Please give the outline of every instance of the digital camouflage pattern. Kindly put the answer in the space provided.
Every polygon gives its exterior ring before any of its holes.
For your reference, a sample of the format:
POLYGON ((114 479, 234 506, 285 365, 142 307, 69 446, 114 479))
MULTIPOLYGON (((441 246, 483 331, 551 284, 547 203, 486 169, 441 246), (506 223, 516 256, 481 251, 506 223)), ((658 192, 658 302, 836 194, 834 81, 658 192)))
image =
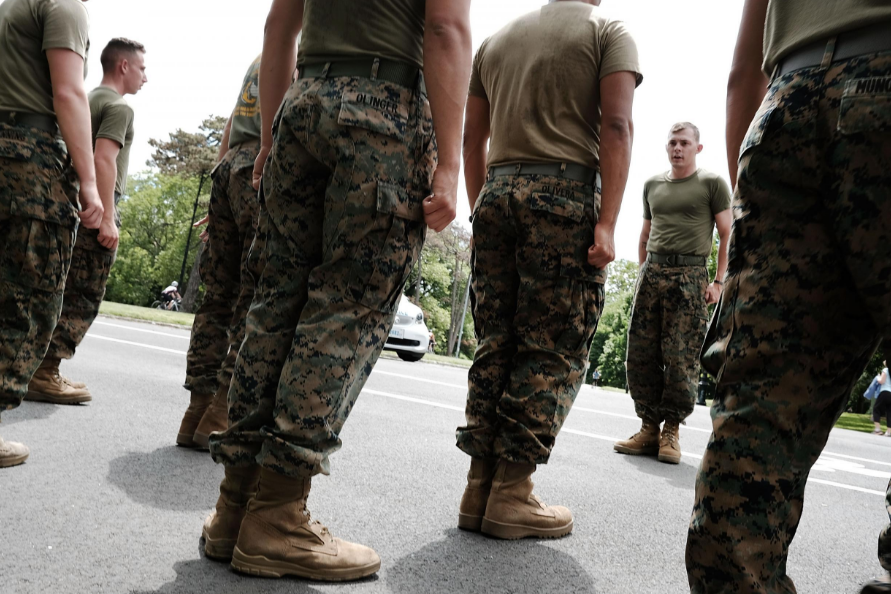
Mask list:
POLYGON ((713 432, 699 471, 685 557, 690 586, 694 594, 796 592, 792 580, 786 573, 787 553, 801 517, 807 475, 823 449, 833 425, 843 411, 853 387, 882 338, 891 338, 891 177, 891 103, 876 91, 891 83, 891 52, 788 73, 774 81, 743 142, 725 289, 704 345, 701 364, 718 379, 712 412, 713 432))
POLYGON ((708 284, 708 272, 706 266, 673 266, 647 261, 640 270, 629 325, 626 357, 628 386, 638 416, 658 424, 666 420, 682 422, 693 412, 698 386, 700 369, 699 354, 708 327, 708 316, 705 295, 708 284))
POLYGON ((514 176, 494 176, 484 185, 472 218, 474 242, 471 293, 476 334, 479 343, 469 375, 465 425, 457 430, 457 446, 474 458, 500 458, 519 463, 546 464, 557 437, 584 380, 590 347, 603 306, 606 271, 587 264, 587 251, 594 243, 594 230, 600 207, 600 189, 580 182, 542 175, 514 176))
POLYGON ((261 257, 262 272, 246 321, 246 334, 238 355, 229 394, 229 430, 211 435, 210 448, 215 460, 231 466, 258 463, 278 473, 298 477, 330 472, 329 455, 342 446, 339 434, 386 341, 405 280, 420 253, 426 233, 421 201, 430 194, 436 152, 430 108, 421 84, 412 89, 368 78, 299 78, 289 89, 274 125, 274 146, 264 169, 260 237, 265 229, 266 250, 261 257))
MULTIPOLYGON (((79 228, 72 255, 70 267, 65 282, 62 310, 52 336, 45 359, 72 359, 77 347, 82 341, 98 314, 100 305, 104 296, 108 277, 116 255, 116 250, 110 250, 101 245, 98 239, 99 233, 97 229, 79 228)), ((119 217, 116 211, 115 216, 117 222, 119 217)))
MULTIPOLYGON (((878 552, 879 560, 883 568, 887 571, 891 572, 891 525, 884 528, 879 537, 878 552)), ((889 483, 886 492, 886 509, 891 519, 891 480, 889 483)))
POLYGON ((257 191, 252 188, 253 165, 259 151, 259 141, 249 141, 235 146, 227 152, 212 174, 213 180, 209 210, 207 251, 200 264, 200 274, 206 288, 205 297, 195 316, 188 353, 185 387, 192 392, 204 395, 216 393, 218 387, 227 388, 231 379, 235 358, 244 335, 244 320, 253 296, 254 280, 242 273, 256 231, 259 203, 257 191))
POLYGON ((77 189, 76 176, 64 146, 50 134, 36 129, 0 124, 0 412, 17 407, 26 394, 29 381, 44 357, 61 309, 65 279, 68 273, 78 220, 76 207, 77 189))

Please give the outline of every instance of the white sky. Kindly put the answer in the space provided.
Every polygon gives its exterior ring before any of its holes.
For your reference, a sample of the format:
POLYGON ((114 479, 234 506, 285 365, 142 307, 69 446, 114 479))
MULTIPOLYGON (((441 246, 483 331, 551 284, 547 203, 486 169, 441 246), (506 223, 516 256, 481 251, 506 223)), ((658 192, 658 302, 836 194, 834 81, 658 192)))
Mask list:
MULTIPOLYGON (((228 115, 233 109, 246 68, 262 49, 263 28, 270 0, 152 0, 90 0, 87 4, 91 17, 91 51, 87 88, 94 88, 101 80, 99 53, 110 38, 123 35, 145 44, 148 82, 138 95, 127 97, 136 112, 136 134, 131 154, 130 173, 142 171, 151 152, 147 142, 150 137, 163 138, 178 127, 195 132, 201 120, 211 114, 228 115)), ((724 142, 725 87, 744 0, 602 0, 602 10, 627 23, 638 44, 644 81, 636 92, 634 112, 635 136, 630 176, 617 229, 617 257, 635 260, 642 216, 641 191, 646 178, 668 169, 664 146, 668 128, 676 121, 689 120, 699 125, 705 147, 698 164, 727 178, 724 142)), ((473 0, 471 18, 474 49, 509 20, 542 6, 543 0, 473 0)), ((459 198, 458 220, 466 223, 470 211, 462 188, 459 198)))

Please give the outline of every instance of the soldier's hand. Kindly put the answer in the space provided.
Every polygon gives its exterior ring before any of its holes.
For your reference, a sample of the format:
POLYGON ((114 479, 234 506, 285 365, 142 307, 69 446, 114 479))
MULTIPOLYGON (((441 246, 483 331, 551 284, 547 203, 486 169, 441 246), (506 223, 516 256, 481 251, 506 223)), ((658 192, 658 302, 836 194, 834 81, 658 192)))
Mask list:
POLYGON ((457 185, 458 177, 457 172, 452 174, 443 170, 437 169, 434 175, 432 187, 432 194, 424 199, 423 204, 424 218, 427 226, 437 232, 443 231, 456 217, 457 192, 457 185))
POLYGON ((705 296, 707 305, 718 303, 720 299, 722 292, 722 285, 713 282, 709 284, 706 290, 705 296))
POLYGON ((271 150, 271 146, 261 146, 257 157, 255 161, 252 177, 252 185, 255 190, 259 190, 265 164, 266 161, 271 150))
POLYGON ((100 244, 107 249, 112 251, 117 249, 119 242, 119 230, 113 218, 103 217, 99 227, 99 234, 98 239, 100 244))
POLYGON ((104 210, 96 185, 94 184, 81 184, 79 195, 79 200, 81 208, 79 216, 84 227, 91 229, 97 229, 102 221, 104 210))
POLYGON ((599 268, 604 268, 615 259, 614 229, 608 228, 605 225, 597 224, 594 231, 595 237, 595 244, 588 249, 588 263, 599 268))
MULTIPOLYGON (((209 221, 209 213, 201 219, 193 224, 193 228, 197 228, 207 224, 209 221)), ((208 231, 205 227, 201 232, 199 236, 202 242, 206 243, 209 236, 208 231)))

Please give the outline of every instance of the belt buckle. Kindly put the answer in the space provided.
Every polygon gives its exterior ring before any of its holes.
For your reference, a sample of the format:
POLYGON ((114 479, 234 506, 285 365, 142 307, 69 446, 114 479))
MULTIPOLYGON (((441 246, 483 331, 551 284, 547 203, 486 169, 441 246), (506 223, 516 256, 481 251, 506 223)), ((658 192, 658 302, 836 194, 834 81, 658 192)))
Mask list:
POLYGON ((670 255, 666 258, 666 264, 673 267, 678 266, 677 255, 674 254, 670 255))

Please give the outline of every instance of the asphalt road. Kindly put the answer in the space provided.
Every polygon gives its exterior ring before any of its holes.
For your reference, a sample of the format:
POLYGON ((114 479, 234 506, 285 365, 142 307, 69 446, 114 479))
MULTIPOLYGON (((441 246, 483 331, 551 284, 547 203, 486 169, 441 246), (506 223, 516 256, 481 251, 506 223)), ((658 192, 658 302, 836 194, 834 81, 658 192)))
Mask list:
MULTIPOLYGON (((709 435, 709 412, 700 406, 680 431, 684 459, 678 467, 613 453, 612 441, 632 435, 639 426, 628 396, 584 387, 558 440, 551 462, 535 473, 536 492, 549 503, 569 506, 575 517, 575 532, 561 540, 503 542, 457 530, 456 521, 468 460, 454 445, 454 429, 462 422, 467 370, 439 365, 381 359, 343 432, 344 448, 332 457, 332 475, 315 479, 308 507, 335 535, 373 546, 384 560, 376 577, 356 583, 331 585, 291 579, 271 580, 242 577, 224 565, 204 559, 199 540, 202 522, 214 504, 222 470, 204 453, 174 447, 174 438, 189 396, 182 388, 188 331, 100 317, 73 360, 63 364, 62 372, 89 385, 95 399, 88 405, 64 407, 32 402, 4 414, 0 430, 5 439, 25 442, 32 450, 26 465, 0 471, 0 594, 99 593, 303 593, 307 592, 437 594, 465 592, 514 593, 687 593, 683 548, 692 502, 695 473, 709 435)), ((876 536, 888 520, 882 497, 891 472, 891 439, 837 429, 809 482, 803 519, 790 555, 789 569, 801 593, 854 593, 860 584, 881 571, 876 559, 876 536)))

